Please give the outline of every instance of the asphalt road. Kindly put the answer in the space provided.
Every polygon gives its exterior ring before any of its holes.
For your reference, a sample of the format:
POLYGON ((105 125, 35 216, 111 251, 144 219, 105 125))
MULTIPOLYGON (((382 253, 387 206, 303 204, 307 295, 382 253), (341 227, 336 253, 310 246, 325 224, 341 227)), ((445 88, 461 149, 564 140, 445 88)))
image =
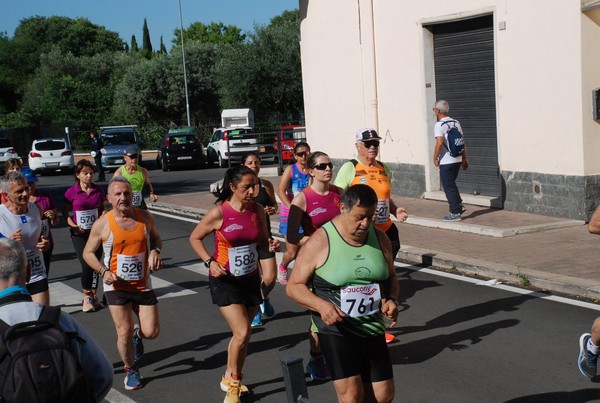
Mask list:
MULTIPOLYGON (((599 311, 542 298, 528 291, 523 294, 437 275, 401 265, 398 269, 401 286, 402 311, 396 328, 392 331, 400 340, 390 345, 396 384, 396 402, 567 402, 600 401, 600 389, 581 375, 576 366, 579 334, 588 330, 599 311)), ((141 367, 145 388, 131 392, 124 392, 122 366, 115 348, 116 336, 108 310, 87 314, 80 312, 81 296, 78 264, 65 227, 54 229, 56 245, 50 274, 52 303, 61 305, 87 327, 104 348, 115 367, 114 390, 110 396, 121 401, 152 402, 215 402, 224 399, 218 384, 226 362, 226 349, 230 333, 218 310, 211 302, 206 277, 187 239, 195 224, 157 215, 158 228, 164 241, 163 256, 167 267, 155 275, 154 285, 160 297, 161 334, 157 340, 146 342, 146 354, 141 367)), ((245 369, 245 382, 254 392, 244 402, 285 402, 285 394, 280 359, 293 354, 308 359, 307 331, 309 320, 307 313, 285 297, 283 287, 277 285, 271 297, 278 315, 253 333, 245 369)), ((152 179, 157 187, 157 193, 199 191, 222 175, 222 170, 213 169, 197 171, 152 172, 152 179)), ((335 402, 332 384, 308 382, 308 393, 313 402, 335 402)), ((41 177, 39 187, 59 192, 72 183, 69 177, 41 177)), ((212 248, 212 238, 206 242, 212 248)))

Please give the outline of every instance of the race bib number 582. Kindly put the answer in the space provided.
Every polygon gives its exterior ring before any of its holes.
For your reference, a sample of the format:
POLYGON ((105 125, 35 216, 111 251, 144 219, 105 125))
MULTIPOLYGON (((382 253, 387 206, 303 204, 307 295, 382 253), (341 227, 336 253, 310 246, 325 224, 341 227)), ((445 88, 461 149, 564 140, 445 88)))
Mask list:
POLYGON ((257 245, 255 244, 246 245, 228 249, 230 273, 235 276, 243 276, 252 273, 257 268, 258 258, 257 245))

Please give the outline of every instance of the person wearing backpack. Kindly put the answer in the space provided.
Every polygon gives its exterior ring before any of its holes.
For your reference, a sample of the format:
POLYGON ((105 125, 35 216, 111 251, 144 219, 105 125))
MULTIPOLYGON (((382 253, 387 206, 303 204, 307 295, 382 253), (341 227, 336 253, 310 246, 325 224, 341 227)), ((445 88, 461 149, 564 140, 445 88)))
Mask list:
POLYGON ((61 312, 59 307, 44 306, 33 301, 25 285, 31 273, 23 246, 17 241, 6 238, 0 238, 0 402, 100 402, 112 388, 113 376, 113 366, 104 353, 84 328, 69 315, 61 312))
POLYGON ((441 218, 445 221, 460 221, 466 209, 463 204, 456 182, 461 166, 465 171, 468 167, 468 162, 466 148, 462 134, 462 129, 460 123, 455 119, 449 118, 449 103, 445 100, 438 100, 433 109, 437 122, 434 127, 434 134, 436 142, 434 150, 433 159, 434 165, 440 169, 440 177, 442 184, 449 206, 449 214, 441 218))

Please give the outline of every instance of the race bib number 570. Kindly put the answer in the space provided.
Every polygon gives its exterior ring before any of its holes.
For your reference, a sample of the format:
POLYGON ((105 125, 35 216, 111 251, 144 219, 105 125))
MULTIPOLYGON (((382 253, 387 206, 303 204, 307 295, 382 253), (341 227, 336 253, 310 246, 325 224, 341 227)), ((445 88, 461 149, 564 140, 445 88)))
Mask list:
POLYGON ((379 284, 368 284, 364 285, 348 286, 340 288, 340 294, 341 308, 343 312, 352 317, 359 317, 373 314, 379 311, 381 296, 379 284))

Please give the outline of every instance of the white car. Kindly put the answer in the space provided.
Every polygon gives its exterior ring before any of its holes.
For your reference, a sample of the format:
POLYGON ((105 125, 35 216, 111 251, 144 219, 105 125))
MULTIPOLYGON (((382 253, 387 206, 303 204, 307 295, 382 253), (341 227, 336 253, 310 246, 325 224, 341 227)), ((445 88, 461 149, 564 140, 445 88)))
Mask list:
POLYGON ((33 141, 32 148, 28 156, 28 162, 30 169, 37 173, 45 171, 55 171, 60 170, 63 172, 72 173, 74 168, 74 157, 70 148, 65 139, 59 138, 49 138, 45 139, 38 139, 33 141))
POLYGON ((257 135, 249 126, 242 128, 221 128, 215 129, 206 149, 207 161, 210 166, 213 162, 218 162, 219 167, 227 167, 230 159, 232 165, 241 162, 242 155, 249 151, 253 151, 259 153, 263 162, 274 162, 274 153, 267 151, 265 146, 258 144, 257 135))
POLYGON ((10 159, 19 158, 18 154, 14 147, 11 145, 9 140, 5 138, 0 138, 0 166, 4 169, 5 162, 10 159))

